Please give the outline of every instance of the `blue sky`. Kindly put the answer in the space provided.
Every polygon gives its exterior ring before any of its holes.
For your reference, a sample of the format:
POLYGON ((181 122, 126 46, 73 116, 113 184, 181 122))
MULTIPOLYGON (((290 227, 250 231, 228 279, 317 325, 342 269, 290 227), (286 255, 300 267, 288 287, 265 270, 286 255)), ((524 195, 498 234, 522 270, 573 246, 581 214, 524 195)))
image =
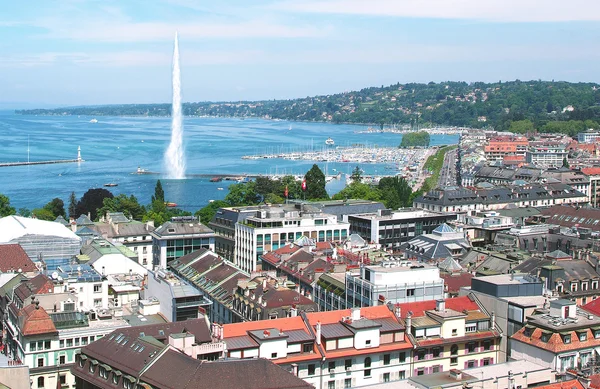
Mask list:
POLYGON ((0 107, 126 103, 169 102, 171 93, 170 80, 172 47, 175 31, 179 31, 184 101, 290 98, 347 91, 381 84, 454 80, 471 81, 523 80, 534 79, 599 82, 600 2, 589 0, 345 0, 104 0, 18 1, 0 0, 0 107))

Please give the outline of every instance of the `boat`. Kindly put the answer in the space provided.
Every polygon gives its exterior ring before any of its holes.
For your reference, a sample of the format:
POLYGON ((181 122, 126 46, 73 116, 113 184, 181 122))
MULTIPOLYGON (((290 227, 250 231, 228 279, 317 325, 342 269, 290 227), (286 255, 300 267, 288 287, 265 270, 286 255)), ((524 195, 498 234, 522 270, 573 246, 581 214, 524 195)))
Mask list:
POLYGON ((290 125, 288 129, 288 131, 291 131, 292 129, 292 125, 290 125))
POLYGON ((221 187, 218 187, 217 190, 225 190, 221 187))
POLYGON ((98 123, 98 120, 95 118, 94 118, 90 120, 90 123, 98 123))
POLYGON ((119 185, 116 183, 105 183, 104 186, 107 187, 115 187, 119 185))
POLYGON ((334 145, 335 142, 334 141, 330 136, 325 142, 328 145, 334 145))
POLYGON ((175 203, 171 202, 167 202, 164 204, 168 207, 175 207, 178 205, 175 203))

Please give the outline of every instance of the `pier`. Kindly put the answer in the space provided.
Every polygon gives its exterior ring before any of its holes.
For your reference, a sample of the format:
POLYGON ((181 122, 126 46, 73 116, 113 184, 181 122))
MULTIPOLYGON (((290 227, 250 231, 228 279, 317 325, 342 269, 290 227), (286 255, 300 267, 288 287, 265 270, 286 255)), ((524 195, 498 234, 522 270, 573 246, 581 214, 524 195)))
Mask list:
MULTIPOLYGON (((79 163, 85 161, 81 157, 81 149, 82 148, 78 147, 77 159, 65 159, 57 160, 35 161, 30 161, 28 153, 28 161, 8 162, 0 162, 0 167, 9 167, 20 166, 39 165, 56 164, 67 163, 79 163)), ((29 147, 28 150, 29 152, 29 147)))

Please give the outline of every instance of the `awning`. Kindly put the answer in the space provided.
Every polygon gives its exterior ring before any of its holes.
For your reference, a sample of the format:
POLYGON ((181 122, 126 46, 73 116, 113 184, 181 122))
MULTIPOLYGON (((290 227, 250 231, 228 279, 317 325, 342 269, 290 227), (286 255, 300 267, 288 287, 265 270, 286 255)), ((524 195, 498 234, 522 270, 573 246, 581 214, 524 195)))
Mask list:
POLYGON ((88 358, 86 355, 82 354, 80 354, 80 359, 83 360, 87 360, 88 358))
POLYGON ((113 375, 117 375, 118 376, 122 375, 122 372, 121 372, 117 370, 116 369, 113 373, 113 375))
POLYGON ((594 326, 589 328, 591 328, 591 330, 596 331, 600 330, 600 326, 594 326))
POLYGON ((131 382, 134 383, 136 380, 137 379, 131 376, 127 375, 123 377, 125 378, 123 379, 127 379, 131 382))
POLYGON ((93 365, 97 365, 99 362, 96 360, 91 360, 91 364, 93 365))
POLYGON ((112 367, 106 364, 100 364, 100 366, 104 368, 107 371, 111 371, 112 369, 112 367))

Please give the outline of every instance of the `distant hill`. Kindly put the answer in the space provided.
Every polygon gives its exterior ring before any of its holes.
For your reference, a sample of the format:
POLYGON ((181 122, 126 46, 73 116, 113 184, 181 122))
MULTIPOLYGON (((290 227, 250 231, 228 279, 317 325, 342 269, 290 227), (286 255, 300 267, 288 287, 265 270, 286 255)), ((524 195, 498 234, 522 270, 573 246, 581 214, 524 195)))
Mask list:
MULTIPOLYGON (((581 129, 587 119, 589 125, 600 122, 600 85, 593 83, 579 83, 540 81, 517 81, 486 83, 449 82, 421 84, 415 83, 366 88, 359 91, 287 100, 183 103, 184 115, 235 117, 253 117, 305 121, 318 121, 338 123, 360 123, 374 125, 416 125, 420 126, 441 125, 480 127, 492 126, 499 130, 509 130, 512 122, 530 120, 537 129, 551 122, 581 121, 581 129)), ((20 114, 53 115, 130 116, 170 116, 170 104, 132 104, 48 109, 35 109, 15 111, 20 114)))

